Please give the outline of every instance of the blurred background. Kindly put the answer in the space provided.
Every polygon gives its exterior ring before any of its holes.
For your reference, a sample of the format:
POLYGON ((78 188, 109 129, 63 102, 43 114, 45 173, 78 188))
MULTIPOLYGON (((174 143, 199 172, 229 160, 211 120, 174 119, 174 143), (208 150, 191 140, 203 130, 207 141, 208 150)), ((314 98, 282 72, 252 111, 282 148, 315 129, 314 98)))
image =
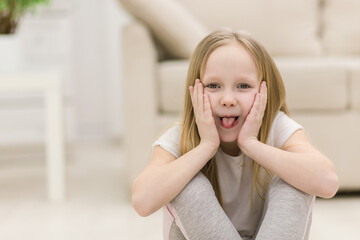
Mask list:
MULTIPOLYGON (((128 159, 125 141, 128 140, 126 115, 129 108, 138 103, 130 102, 124 77, 129 66, 123 56, 133 52, 123 47, 124 32, 134 34, 128 26, 135 19, 115 0, 52 0, 45 4, 38 4, 35 10, 27 11, 19 21, 15 35, 16 53, 9 48, 7 37, 0 34, 0 239, 162 239, 162 212, 159 211, 146 218, 139 217, 131 207, 130 200, 129 181, 135 173, 128 159), (1 45, 5 37, 5 45, 1 45)), ((330 239, 359 239, 360 233, 356 223, 360 222, 360 196, 358 191, 346 191, 329 200, 317 199, 313 217, 313 225, 310 235, 311 240, 330 239)), ((162 61, 172 58, 162 48, 158 57, 162 61)), ((162 127, 174 120, 178 120, 178 115, 171 113, 171 117, 164 122, 162 127)), ((159 75, 167 76, 168 72, 159 70, 159 75)), ((139 88, 149 87, 140 83, 139 88)), ((181 67, 187 67, 185 62, 181 67)), ((359 183, 352 184, 358 187, 359 183)))
MULTIPOLYGON (((152 220, 139 218, 131 208, 124 178, 126 169, 121 142, 124 128, 123 111, 123 91, 121 55, 121 27, 129 17, 115 0, 52 0, 47 3, 36 5, 35 9, 30 9, 20 20, 16 31, 17 53, 9 52, 8 48, 0 48, 0 216, 0 239, 144 239, 147 233, 154 234, 158 240, 161 235, 161 220, 157 217, 155 225, 144 224, 152 220), (52 198, 49 193, 48 178, 47 132, 46 101, 47 87, 22 89, 22 85, 39 85, 34 76, 38 76, 51 84, 52 78, 46 79, 48 75, 60 79, 63 117, 64 160, 65 170, 61 173, 54 173, 65 181, 64 185, 55 183, 53 188, 60 188, 52 198), (15 82, 16 86, 9 90, 6 86, 15 82)), ((0 34, 0 46, 2 37, 7 37, 0 34)))

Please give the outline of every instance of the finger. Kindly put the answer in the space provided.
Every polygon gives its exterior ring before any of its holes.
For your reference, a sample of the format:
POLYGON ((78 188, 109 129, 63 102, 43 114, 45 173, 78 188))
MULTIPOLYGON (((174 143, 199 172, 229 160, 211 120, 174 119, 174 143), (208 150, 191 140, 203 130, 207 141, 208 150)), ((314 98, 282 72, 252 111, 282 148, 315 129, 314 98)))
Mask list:
POLYGON ((198 92, 197 81, 195 81, 195 84, 193 88, 193 94, 192 99, 194 110, 195 116, 198 112, 198 97, 197 99, 198 92))
POLYGON ((193 86, 189 86, 190 98, 192 103, 193 109, 194 107, 194 102, 193 97, 194 87, 193 86))
POLYGON ((260 95, 259 110, 265 111, 264 110, 266 106, 267 98, 267 93, 266 82, 264 81, 263 80, 260 86, 258 95, 260 95))
POLYGON ((194 88, 195 87, 191 86, 189 88, 190 93, 190 97, 192 104, 192 106, 195 114, 195 110, 194 105, 195 105, 194 98, 194 88))
POLYGON ((253 121, 257 122, 261 122, 263 116, 263 112, 264 112, 261 107, 262 95, 263 94, 258 93, 257 94, 252 111, 252 117, 253 121))
POLYGON ((256 97, 254 104, 254 107, 256 111, 259 111, 260 107, 261 103, 260 105, 262 98, 262 94, 258 93, 257 92, 256 97))
POLYGON ((194 93, 194 86, 189 86, 190 95, 191 99, 192 100, 194 93))
POLYGON ((266 82, 264 81, 261 82, 259 89, 259 93, 256 94, 256 98, 254 102, 254 106, 257 110, 261 111, 265 111, 264 110, 266 106, 267 97, 267 93, 266 82))
POLYGON ((267 102, 267 89, 266 82, 263 82, 262 91, 262 99, 261 104, 263 111, 265 111, 267 102))
POLYGON ((259 91, 257 92, 262 93, 264 89, 263 88, 264 85, 266 85, 266 83, 267 82, 263 81, 260 83, 259 90, 259 91))
POLYGON ((203 106, 203 86, 201 82, 199 80, 197 84, 198 91, 197 96, 198 110, 200 114, 203 114, 204 107, 203 106))
POLYGON ((190 97, 192 98, 193 96, 194 87, 193 86, 189 86, 190 97))
POLYGON ((257 93, 255 97, 255 99, 252 107, 248 117, 245 119, 248 120, 252 123, 256 125, 255 126, 261 123, 262 115, 260 108, 261 98, 261 94, 259 93, 257 93))
POLYGON ((267 88, 266 83, 267 82, 263 81, 260 86, 259 92, 262 94, 268 93, 267 92, 267 88))

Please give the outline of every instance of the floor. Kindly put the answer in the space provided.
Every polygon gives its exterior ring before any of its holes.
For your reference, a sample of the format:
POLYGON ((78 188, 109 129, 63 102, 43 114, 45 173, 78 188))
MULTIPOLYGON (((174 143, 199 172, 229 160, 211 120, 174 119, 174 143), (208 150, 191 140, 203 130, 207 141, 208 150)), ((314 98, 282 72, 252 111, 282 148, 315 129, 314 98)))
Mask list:
MULTIPOLYGON (((141 239, 154 240, 162 239, 161 227, 162 223, 162 215, 161 210, 146 218, 139 217, 131 207, 125 189, 123 176, 126 169, 121 145, 97 142, 79 144, 71 147, 67 159, 67 200, 61 204, 50 203, 46 200, 45 181, 45 163, 43 151, 26 149, 22 155, 8 153, 4 154, 4 148, 0 148, 0 239, 4 240, 33 239, 40 240, 105 239, 109 240, 116 239, 126 240, 141 239)), ((360 239, 360 194, 350 196, 336 197, 330 200, 318 199, 314 210, 312 226, 310 236, 310 240, 360 239)))

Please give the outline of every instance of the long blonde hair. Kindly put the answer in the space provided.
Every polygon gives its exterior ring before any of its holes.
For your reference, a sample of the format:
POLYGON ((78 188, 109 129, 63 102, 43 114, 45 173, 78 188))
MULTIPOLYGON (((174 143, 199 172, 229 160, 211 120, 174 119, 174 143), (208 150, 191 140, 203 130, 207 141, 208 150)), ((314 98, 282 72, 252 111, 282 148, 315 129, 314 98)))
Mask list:
MULTIPOLYGON (((196 123, 189 91, 189 86, 193 86, 196 79, 202 80, 206 63, 210 55, 216 48, 235 41, 242 45, 252 56, 256 65, 260 82, 265 81, 267 85, 267 89, 268 99, 261 127, 259 131, 258 138, 261 142, 266 143, 272 123, 276 115, 280 110, 288 114, 288 109, 285 100, 285 88, 280 74, 274 62, 263 46, 246 33, 240 32, 234 32, 230 30, 218 30, 207 35, 197 46, 191 58, 187 75, 185 101, 181 126, 180 149, 180 154, 183 155, 197 146, 201 142, 196 123)), ((215 161, 215 156, 207 162, 201 171, 209 180, 213 187, 219 203, 223 206, 221 193, 218 180, 217 168, 215 161)), ((260 197, 263 198, 259 192, 259 186, 266 191, 269 182, 262 177, 259 171, 261 166, 254 161, 253 168, 253 176, 252 185, 260 197)), ((271 175, 265 168, 264 170, 271 175)))

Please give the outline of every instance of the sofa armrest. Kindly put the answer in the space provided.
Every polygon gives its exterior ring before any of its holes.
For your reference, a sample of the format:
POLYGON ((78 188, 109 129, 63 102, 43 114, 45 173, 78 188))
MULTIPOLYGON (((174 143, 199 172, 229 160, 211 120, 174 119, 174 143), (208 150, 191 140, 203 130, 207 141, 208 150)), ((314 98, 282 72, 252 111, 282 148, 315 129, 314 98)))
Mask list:
POLYGON ((196 46, 204 36, 208 33, 208 29, 200 21, 197 16, 194 16, 180 1, 172 0, 118 0, 125 9, 134 17, 145 23, 147 27, 151 30, 159 41, 161 45, 172 58, 179 59, 186 59, 191 56, 196 46))
POLYGON ((129 188, 135 178, 150 160, 151 145, 154 140, 155 132, 155 119, 158 109, 157 107, 155 73, 157 60, 158 58, 156 48, 149 30, 145 25, 140 22, 133 20, 123 27, 122 32, 122 52, 124 91, 125 125, 124 138, 124 148, 128 170, 126 174, 129 188))

